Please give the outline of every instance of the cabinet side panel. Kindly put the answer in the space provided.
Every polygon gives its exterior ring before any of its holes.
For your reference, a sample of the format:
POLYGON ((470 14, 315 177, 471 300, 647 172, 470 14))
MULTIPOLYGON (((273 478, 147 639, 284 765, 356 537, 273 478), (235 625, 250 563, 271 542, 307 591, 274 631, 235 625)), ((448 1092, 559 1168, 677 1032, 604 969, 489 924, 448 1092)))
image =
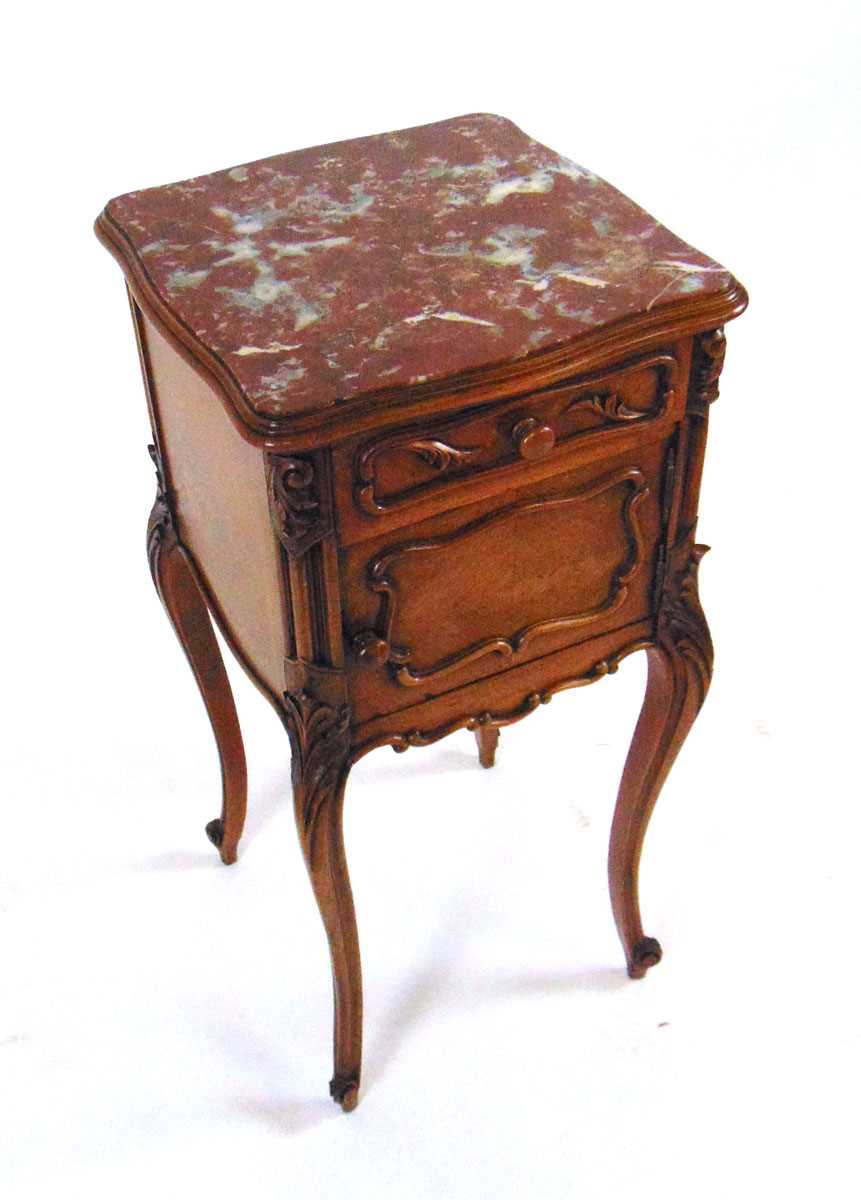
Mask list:
POLYGON ((137 314, 158 437, 181 540, 193 556, 231 641, 263 683, 277 695, 283 690, 283 666, 286 650, 285 617, 282 595, 280 553, 270 521, 262 451, 245 442, 232 425, 215 390, 187 364, 145 316, 137 314))

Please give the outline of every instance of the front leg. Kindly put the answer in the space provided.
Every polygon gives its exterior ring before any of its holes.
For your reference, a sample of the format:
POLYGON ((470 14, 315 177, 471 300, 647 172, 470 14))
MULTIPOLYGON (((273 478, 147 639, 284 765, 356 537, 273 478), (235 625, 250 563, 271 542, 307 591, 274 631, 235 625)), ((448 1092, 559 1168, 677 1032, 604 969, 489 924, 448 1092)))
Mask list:
POLYGON ((360 1080, 362 1044, 362 983, 357 927, 343 841, 342 816, 345 786, 350 764, 349 713, 345 705, 331 705, 305 690, 284 694, 285 720, 292 747, 292 774, 296 823, 302 850, 329 943, 333 977, 334 1001, 334 1074, 330 1084, 330 1093, 346 1112, 356 1107, 360 1080))
POLYGON ((638 897, 638 869, 645 831, 660 790, 705 699, 714 666, 712 640, 698 594, 698 566, 708 547, 695 544, 697 508, 706 441, 709 409, 718 396, 718 383, 725 355, 725 336, 720 328, 697 335, 694 340, 685 420, 669 462, 664 514, 670 542, 657 611, 654 646, 649 649, 649 671, 645 699, 624 769, 611 832, 609 866, 611 899, 617 927, 625 949, 629 974, 637 979, 660 960, 662 952, 658 941, 643 934, 638 897), (680 471, 680 488, 674 501, 671 480, 680 471))
POLYGON ((644 936, 639 907, 638 872, 644 837, 651 813, 664 782, 705 699, 712 673, 713 651, 710 634, 697 594, 697 569, 707 547, 694 545, 692 528, 678 540, 671 558, 666 595, 659 615, 656 644, 647 650, 649 662, 646 695, 623 772, 610 838, 609 877, 613 913, 626 955, 629 976, 639 978, 661 959, 662 951, 657 939, 644 936))
POLYGON ((218 749, 222 778, 222 815, 209 823, 205 829, 210 839, 219 849, 223 863, 234 863, 245 820, 247 793, 247 775, 243 741, 230 685, 205 601, 185 550, 179 541, 159 457, 154 445, 148 448, 156 466, 158 490, 147 529, 147 550, 153 581, 192 670, 206 708, 218 749))

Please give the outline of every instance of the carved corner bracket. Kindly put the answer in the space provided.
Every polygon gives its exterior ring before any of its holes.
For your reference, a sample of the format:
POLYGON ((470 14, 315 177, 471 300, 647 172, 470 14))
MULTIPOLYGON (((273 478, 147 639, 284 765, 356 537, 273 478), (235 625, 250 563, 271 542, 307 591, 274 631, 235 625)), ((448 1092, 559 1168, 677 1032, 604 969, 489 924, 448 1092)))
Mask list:
POLYGON ((658 642, 685 660, 693 672, 697 685, 699 704, 704 700, 712 677, 714 654, 712 639, 699 597, 698 586, 699 564, 710 547, 695 543, 695 526, 681 532, 669 554, 662 601, 658 615, 658 642))
POLYGON ((282 717, 290 740, 292 753, 292 772, 297 821, 304 844, 312 858, 315 841, 315 830, 323 812, 335 795, 348 764, 350 747, 350 708, 344 701, 344 673, 298 660, 288 660, 287 690, 282 696, 282 717))
POLYGON ((320 486, 318 462, 309 457, 273 455, 267 459, 267 481, 271 519, 276 534, 286 551, 293 557, 299 556, 332 531, 332 515, 325 488, 320 486))

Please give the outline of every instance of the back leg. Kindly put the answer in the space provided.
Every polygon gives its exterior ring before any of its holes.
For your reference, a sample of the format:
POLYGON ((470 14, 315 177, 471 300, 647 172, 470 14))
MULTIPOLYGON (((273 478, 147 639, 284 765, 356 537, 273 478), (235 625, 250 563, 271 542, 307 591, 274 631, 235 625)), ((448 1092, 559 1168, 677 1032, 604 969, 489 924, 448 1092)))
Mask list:
POLYGON ((219 849, 223 863, 234 863, 245 820, 247 796, 247 775, 244 747, 232 692, 206 604, 188 557, 177 537, 175 524, 167 496, 157 451, 150 446, 158 477, 158 492, 149 520, 147 535, 148 554, 153 581, 195 677, 209 717, 219 754, 222 778, 222 816, 207 823, 206 834, 219 849))
POLYGON ((479 752, 479 759, 481 766, 489 769, 495 765, 495 756, 500 736, 499 729, 495 726, 486 724, 477 726, 474 732, 479 752))

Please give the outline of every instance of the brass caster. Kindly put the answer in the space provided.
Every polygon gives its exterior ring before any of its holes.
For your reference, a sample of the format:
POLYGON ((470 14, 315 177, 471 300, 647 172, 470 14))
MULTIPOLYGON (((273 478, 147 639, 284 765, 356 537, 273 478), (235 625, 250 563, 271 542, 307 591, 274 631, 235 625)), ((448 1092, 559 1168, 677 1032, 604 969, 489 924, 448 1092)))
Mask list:
POLYGON ((658 964, 661 960, 663 952, 659 942, 655 939, 650 937, 644 937, 634 947, 632 951, 631 960, 628 965, 628 974, 633 979, 638 979, 644 977, 648 969, 658 964))

